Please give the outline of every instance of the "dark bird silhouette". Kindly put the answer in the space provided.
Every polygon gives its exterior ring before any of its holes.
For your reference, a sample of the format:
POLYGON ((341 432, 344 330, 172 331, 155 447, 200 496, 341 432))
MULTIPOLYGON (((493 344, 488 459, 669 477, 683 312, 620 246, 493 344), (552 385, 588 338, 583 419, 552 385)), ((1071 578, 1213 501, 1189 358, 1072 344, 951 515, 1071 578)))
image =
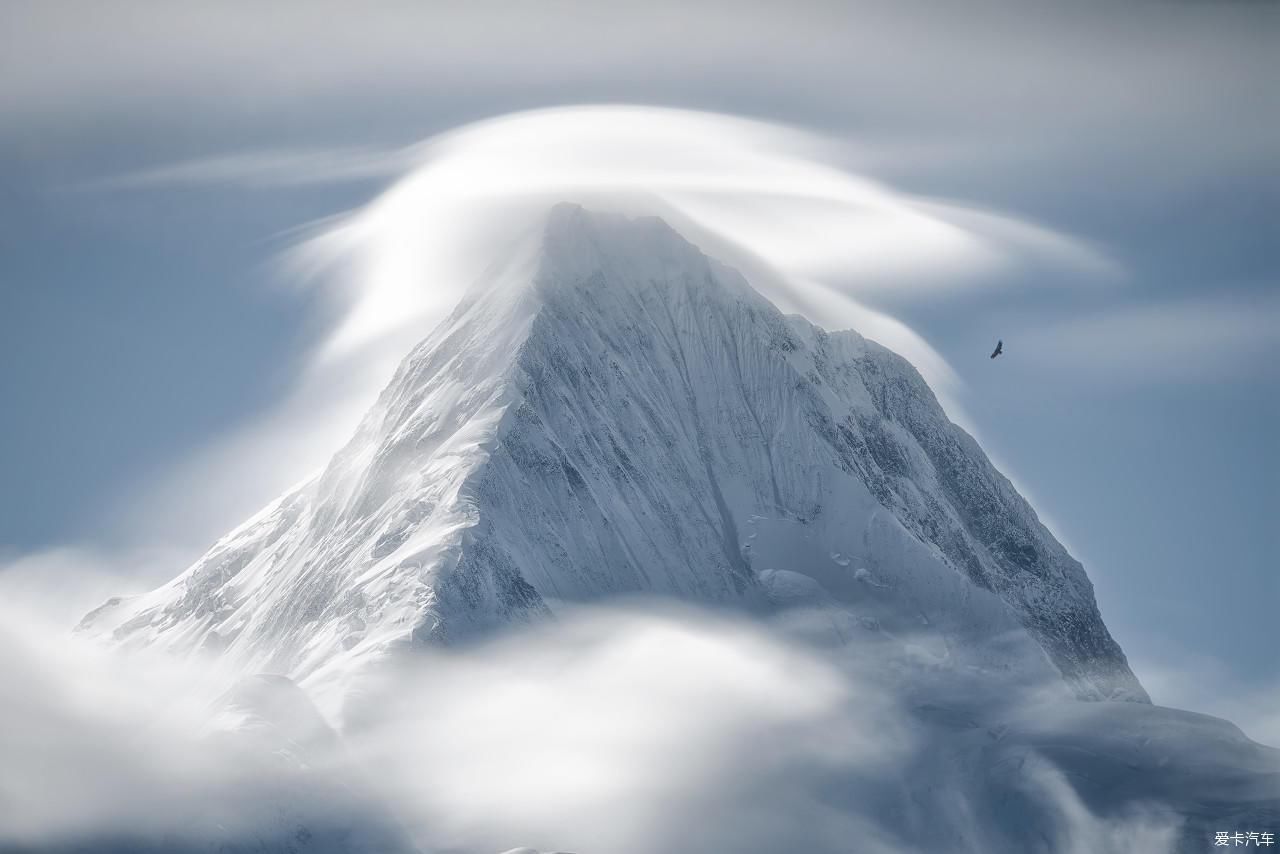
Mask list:
POLYGON ((989 358, 993 359, 1002 354, 1003 350, 1003 344, 1002 340, 999 340, 996 347, 989 358))

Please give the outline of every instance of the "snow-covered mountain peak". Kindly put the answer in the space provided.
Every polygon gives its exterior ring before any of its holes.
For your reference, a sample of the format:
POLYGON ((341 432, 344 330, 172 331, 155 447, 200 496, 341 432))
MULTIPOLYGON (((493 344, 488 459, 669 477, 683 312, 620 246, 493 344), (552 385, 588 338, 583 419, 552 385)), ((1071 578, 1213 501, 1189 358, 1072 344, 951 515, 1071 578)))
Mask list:
POLYGON ((920 636, 916 648, 944 663, 1060 677, 1080 697, 1146 698, 1101 620, 1086 576, 969 436, 949 421, 919 374, 904 360, 853 332, 829 332, 778 311, 735 271, 709 258, 660 220, 598 213, 559 204, 536 234, 516 245, 406 359, 354 436, 319 477, 283 497, 225 538, 180 577, 150 594, 109 604, 87 617, 83 627, 126 644, 161 644, 177 650, 213 649, 234 671, 288 673, 314 693, 340 695, 366 665, 418 643, 459 643, 515 623, 546 618, 566 605, 640 593, 747 609, 837 603, 840 639, 920 636))
POLYGON ((706 256, 658 216, 649 216, 632 218, 621 214, 589 210, 577 204, 565 202, 553 206, 548 213, 540 237, 542 252, 542 281, 582 278, 599 270, 601 266, 612 266, 626 281, 635 282, 663 275, 663 271, 677 266, 698 265, 706 262, 706 256))

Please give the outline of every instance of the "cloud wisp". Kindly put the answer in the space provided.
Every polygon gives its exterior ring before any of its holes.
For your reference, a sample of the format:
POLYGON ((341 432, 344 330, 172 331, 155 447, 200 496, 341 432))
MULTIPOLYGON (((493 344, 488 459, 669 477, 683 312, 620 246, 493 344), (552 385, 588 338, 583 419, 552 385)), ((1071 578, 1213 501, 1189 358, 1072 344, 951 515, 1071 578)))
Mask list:
POLYGON ((83 191, 139 190, 181 187, 203 187, 227 185, 248 189, 276 190, 284 188, 386 179, 402 173, 413 164, 414 156, 411 149, 383 149, 368 147, 340 147, 335 148, 279 149, 259 150, 193 159, 97 179, 78 186, 83 191))

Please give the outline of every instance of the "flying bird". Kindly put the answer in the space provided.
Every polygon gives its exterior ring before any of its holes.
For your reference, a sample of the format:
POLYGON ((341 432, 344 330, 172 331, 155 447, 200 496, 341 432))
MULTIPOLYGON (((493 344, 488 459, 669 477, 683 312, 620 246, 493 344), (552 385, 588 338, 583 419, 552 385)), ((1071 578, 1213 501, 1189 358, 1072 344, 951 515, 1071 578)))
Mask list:
POLYGON ((996 347, 989 358, 993 359, 1002 354, 1003 350, 1003 344, 1002 340, 998 340, 996 347))

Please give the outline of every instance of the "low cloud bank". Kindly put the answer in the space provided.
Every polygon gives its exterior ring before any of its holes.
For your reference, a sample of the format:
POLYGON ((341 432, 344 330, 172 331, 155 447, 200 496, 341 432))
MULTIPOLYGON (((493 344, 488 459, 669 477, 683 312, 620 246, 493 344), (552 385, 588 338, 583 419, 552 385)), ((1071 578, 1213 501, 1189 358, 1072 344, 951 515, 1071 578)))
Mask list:
POLYGON ((914 661, 902 640, 845 646, 822 632, 830 617, 816 612, 766 622, 652 604, 582 611, 466 649, 426 651, 359 680, 342 714, 341 735, 322 720, 303 690, 280 677, 249 677, 229 689, 197 662, 103 651, 31 619, 4 619, 0 663, 0 850, 77 851, 123 843, 132 850, 244 850, 261 845, 267 850, 495 852, 521 846, 595 854, 680 852, 1170 851, 1210 833, 1215 821, 1239 826, 1280 816, 1280 753, 1254 744, 1222 720, 1136 704, 1074 703, 1052 685, 1014 684, 997 672, 967 673, 914 661), (1186 825, 1178 815, 1192 805, 1213 814, 1186 825))

